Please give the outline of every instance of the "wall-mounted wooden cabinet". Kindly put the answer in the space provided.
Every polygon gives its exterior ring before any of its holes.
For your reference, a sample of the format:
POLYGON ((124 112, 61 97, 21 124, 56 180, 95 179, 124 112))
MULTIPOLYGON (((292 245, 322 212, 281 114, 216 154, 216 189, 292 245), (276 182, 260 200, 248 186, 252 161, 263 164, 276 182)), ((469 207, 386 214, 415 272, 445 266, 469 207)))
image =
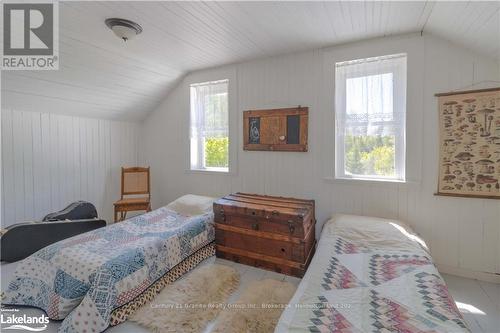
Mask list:
POLYGON ((243 126, 244 130, 244 150, 273 151, 287 151, 306 152, 308 149, 307 141, 308 131, 308 107, 300 107, 290 108, 244 111, 244 122, 243 126))

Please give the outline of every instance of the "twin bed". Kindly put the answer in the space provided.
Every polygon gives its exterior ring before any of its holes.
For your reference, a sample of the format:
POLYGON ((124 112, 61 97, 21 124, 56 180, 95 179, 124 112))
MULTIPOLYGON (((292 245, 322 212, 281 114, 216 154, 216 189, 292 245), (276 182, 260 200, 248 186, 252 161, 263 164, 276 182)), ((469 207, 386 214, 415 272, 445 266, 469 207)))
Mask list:
POLYGON ((125 321, 136 309, 152 299, 165 285, 177 279, 205 259, 215 254, 213 214, 211 210, 211 199, 191 196, 182 198, 169 205, 145 214, 55 243, 46 247, 20 262, 2 298, 2 304, 30 306, 43 309, 50 319, 63 320, 59 332, 100 332, 111 326, 125 321))
POLYGON ((406 226, 400 222, 370 217, 347 215, 338 215, 325 223, 315 255, 291 302, 279 321, 276 332, 457 332, 469 332, 467 326, 448 291, 445 283, 434 265, 424 242, 406 226))
MULTIPOLYGON (((214 229, 210 198, 187 196, 157 210, 50 245, 20 262, 2 300, 3 304, 32 306, 44 310, 51 319, 63 320, 59 332, 101 332, 126 320, 136 309, 152 299, 166 284, 171 283, 214 253, 214 229)), ((342 215, 336 217, 325 224, 314 258, 294 297, 278 323, 276 332, 462 332, 468 330, 424 244, 410 229, 398 222, 366 217, 342 215)))

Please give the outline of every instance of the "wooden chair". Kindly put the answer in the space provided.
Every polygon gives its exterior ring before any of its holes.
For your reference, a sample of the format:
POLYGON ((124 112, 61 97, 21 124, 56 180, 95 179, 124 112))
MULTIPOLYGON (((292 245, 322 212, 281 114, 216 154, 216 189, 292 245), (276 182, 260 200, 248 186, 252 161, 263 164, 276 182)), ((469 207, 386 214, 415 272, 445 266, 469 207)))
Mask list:
POLYGON ((126 218, 127 212, 144 210, 148 212, 151 211, 151 205, 150 200, 151 196, 150 191, 150 167, 132 167, 126 168, 122 167, 121 184, 121 199, 114 203, 114 218, 115 222, 124 220, 126 218), (120 219, 118 219, 118 214, 120 214, 120 219))

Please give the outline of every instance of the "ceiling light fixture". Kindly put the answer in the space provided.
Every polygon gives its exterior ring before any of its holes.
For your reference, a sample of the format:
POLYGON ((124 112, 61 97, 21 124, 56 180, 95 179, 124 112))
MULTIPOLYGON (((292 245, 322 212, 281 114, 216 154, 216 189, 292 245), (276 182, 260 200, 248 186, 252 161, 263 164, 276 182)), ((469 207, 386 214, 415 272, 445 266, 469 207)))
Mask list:
POLYGON ((118 18, 110 18, 105 20, 105 24, 112 30, 115 35, 126 42, 142 32, 142 27, 138 24, 132 21, 124 19, 118 18))

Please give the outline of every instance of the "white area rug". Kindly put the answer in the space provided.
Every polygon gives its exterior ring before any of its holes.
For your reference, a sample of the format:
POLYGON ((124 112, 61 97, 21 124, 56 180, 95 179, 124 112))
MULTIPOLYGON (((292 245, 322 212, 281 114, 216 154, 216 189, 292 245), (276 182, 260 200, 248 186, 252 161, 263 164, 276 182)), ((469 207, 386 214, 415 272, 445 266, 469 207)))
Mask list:
POLYGON ((136 322, 154 332, 201 332, 222 310, 229 296, 237 287, 239 283, 239 274, 235 269, 228 266, 215 264, 202 266, 196 269, 186 277, 166 287, 154 300, 137 311, 129 320, 136 322))
POLYGON ((252 282, 244 292, 236 303, 230 305, 218 316, 214 330, 211 332, 224 333, 272 333, 274 330, 282 313, 297 289, 293 284, 270 279, 252 282))

